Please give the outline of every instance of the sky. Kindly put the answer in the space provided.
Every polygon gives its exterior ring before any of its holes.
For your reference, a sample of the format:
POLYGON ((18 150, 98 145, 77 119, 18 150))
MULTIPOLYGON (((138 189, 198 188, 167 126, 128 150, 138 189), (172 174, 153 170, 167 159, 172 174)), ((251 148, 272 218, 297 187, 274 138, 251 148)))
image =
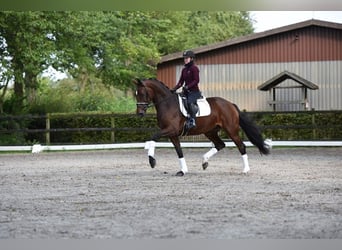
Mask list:
POLYGON ((308 20, 315 19, 326 21, 334 22, 342 24, 342 11, 250 11, 250 16, 255 20, 254 27, 256 32, 260 32, 292 24, 308 20))

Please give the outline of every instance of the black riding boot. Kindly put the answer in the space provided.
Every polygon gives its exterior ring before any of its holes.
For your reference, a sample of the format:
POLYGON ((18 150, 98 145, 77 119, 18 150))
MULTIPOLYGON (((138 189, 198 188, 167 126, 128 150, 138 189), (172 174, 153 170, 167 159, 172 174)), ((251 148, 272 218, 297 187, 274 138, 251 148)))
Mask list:
POLYGON ((198 112, 198 108, 197 104, 192 104, 194 103, 190 104, 189 113, 190 117, 188 119, 188 128, 190 129, 196 127, 195 116, 196 118, 196 113, 198 112))

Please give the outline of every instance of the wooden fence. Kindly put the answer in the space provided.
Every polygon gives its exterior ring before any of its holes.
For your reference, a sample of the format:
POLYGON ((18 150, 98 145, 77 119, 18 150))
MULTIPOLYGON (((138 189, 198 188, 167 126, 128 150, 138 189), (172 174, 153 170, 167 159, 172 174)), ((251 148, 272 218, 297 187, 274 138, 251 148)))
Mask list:
MULTIPOLYGON (((64 143, 75 144, 92 143, 137 142, 147 140, 152 133, 157 130, 155 118, 154 114, 147 115, 144 122, 133 114, 91 113, 79 113, 73 114, 68 113, 64 114, 28 115, 5 115, 0 117, 0 145, 10 145, 37 142, 47 144, 45 145, 64 143), (78 137, 73 136, 77 133, 78 137)), ((265 136, 283 140, 342 140, 342 111, 304 111, 302 112, 250 112, 246 113, 255 120, 258 126, 265 136)), ((204 141, 208 140, 202 134, 201 136, 182 137, 182 141, 204 141)), ((228 139, 228 137, 222 134, 223 138, 228 139)), ((240 134, 244 137, 244 133, 240 134)))

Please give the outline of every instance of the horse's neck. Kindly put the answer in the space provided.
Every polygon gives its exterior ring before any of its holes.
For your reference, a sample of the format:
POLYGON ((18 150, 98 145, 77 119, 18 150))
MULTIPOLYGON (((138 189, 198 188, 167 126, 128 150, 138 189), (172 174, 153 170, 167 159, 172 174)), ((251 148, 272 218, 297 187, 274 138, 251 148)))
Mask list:
MULTIPOLYGON (((151 86, 151 87, 154 93, 154 96, 153 101, 157 111, 162 112, 164 111, 166 107, 170 108, 170 103, 174 102, 175 99, 176 101, 175 95, 174 95, 167 89, 163 86, 155 85, 151 86)), ((178 106, 176 105, 175 105, 176 107, 178 106)))
POLYGON ((164 102, 165 99, 171 98, 172 94, 172 93, 163 86, 161 86, 157 84, 150 85, 150 87, 153 90, 154 94, 154 99, 153 101, 156 106, 158 104, 164 102))

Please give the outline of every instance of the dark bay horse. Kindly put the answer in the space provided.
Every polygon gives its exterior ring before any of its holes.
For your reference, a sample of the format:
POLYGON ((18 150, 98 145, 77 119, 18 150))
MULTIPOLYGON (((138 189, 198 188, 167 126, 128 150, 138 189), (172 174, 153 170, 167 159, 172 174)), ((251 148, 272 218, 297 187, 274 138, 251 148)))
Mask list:
MULTIPOLYGON (((209 158, 225 147, 225 144, 218 135, 219 130, 223 129, 236 145, 241 153, 243 162, 243 173, 247 173, 250 169, 246 152, 246 147, 238 133, 241 126, 251 143, 255 145, 259 150, 261 154, 269 155, 270 145, 264 141, 260 132, 255 124, 245 114, 240 111, 236 105, 220 97, 206 98, 211 108, 210 115, 196 118, 196 127, 189 130, 187 135, 193 135, 204 134, 209 140, 213 142, 214 147, 204 154, 202 164, 203 169, 207 168, 209 158)), ((154 134, 151 141, 147 142, 145 147, 148 151, 149 162, 152 168, 156 166, 156 161, 154 157, 155 147, 155 142, 162 137, 168 137, 173 144, 179 158, 180 170, 176 175, 183 176, 188 170, 183 154, 180 143, 180 139, 186 119, 180 112, 177 94, 171 92, 169 88, 161 82, 155 79, 149 79, 141 80, 137 79, 135 82, 136 86, 137 114, 143 116, 150 104, 154 103, 157 113, 157 120, 160 131, 154 134)))

